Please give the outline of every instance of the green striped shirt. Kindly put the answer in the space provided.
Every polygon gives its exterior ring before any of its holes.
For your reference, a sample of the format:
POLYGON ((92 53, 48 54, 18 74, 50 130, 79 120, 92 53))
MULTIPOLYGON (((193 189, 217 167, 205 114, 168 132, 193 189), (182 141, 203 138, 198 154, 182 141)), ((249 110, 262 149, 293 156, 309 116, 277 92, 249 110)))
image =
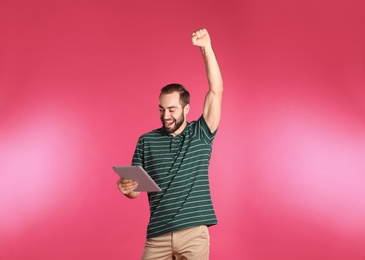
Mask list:
POLYGON ((209 226, 217 224, 217 219, 213 207, 210 193, 208 173, 208 168, 212 150, 212 144, 216 133, 211 133, 202 115, 197 121, 189 122, 183 132, 179 135, 174 137, 165 132, 162 128, 154 130, 141 136, 138 141, 131 165, 142 166, 160 187, 163 192, 149 192, 148 197, 150 208, 150 219, 147 230, 147 239, 151 238, 182 229, 201 225, 205 225, 209 226))

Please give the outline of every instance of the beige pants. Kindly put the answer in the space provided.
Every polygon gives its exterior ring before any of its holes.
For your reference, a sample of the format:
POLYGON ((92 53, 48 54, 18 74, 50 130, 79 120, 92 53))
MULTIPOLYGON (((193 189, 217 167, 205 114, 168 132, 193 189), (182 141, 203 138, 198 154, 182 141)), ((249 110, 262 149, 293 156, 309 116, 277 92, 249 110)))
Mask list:
POLYGON ((208 228, 207 226, 197 226, 199 227, 190 228, 181 230, 147 240, 145 244, 142 260, 208 260, 209 256, 210 238, 208 228))

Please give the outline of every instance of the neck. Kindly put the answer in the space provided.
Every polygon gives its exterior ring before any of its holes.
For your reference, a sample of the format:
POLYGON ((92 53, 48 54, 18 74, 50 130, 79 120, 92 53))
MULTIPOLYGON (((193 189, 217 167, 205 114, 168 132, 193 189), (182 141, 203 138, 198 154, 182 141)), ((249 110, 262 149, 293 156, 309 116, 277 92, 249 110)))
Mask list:
POLYGON ((176 136, 182 133, 183 131, 187 125, 187 121, 184 121, 182 125, 181 124, 180 128, 175 131, 176 132, 174 132, 170 134, 175 137, 176 136))

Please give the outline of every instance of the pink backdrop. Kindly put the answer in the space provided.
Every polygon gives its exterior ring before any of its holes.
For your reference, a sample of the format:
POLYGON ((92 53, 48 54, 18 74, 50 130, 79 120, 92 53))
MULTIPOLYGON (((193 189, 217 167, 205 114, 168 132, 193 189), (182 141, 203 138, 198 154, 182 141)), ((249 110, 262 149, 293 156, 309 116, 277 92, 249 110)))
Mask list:
POLYGON ((149 212, 146 196, 130 202, 116 188, 117 175, 111 169, 112 165, 130 164, 138 135, 160 126, 158 115, 158 91, 164 85, 175 81, 186 85, 192 96, 192 107, 188 120, 196 119, 202 111, 202 102, 207 89, 204 65, 199 50, 190 43, 190 32, 204 26, 210 31, 224 77, 225 89, 222 121, 214 146, 210 172, 213 199, 220 223, 211 229, 211 259, 287 260, 356 260, 365 259, 365 51, 365 8, 363 0, 309 0, 185 1, 117 0, 89 1, 3 0, 0 4, 0 252, 0 260, 27 259, 47 260, 70 259, 138 259, 142 251, 149 212))

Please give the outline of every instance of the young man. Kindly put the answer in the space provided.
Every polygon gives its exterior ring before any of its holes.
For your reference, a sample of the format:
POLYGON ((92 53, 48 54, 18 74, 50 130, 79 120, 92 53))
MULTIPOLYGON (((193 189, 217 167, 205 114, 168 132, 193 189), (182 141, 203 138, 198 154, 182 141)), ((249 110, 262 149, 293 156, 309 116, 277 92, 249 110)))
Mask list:
MULTIPOLYGON (((186 117, 190 108, 189 102, 190 98, 189 93, 181 84, 170 84, 161 89, 159 104, 162 127, 145 134, 139 138, 131 165, 141 165, 161 188, 163 192, 149 192, 148 197, 150 208, 150 219, 147 231, 147 238, 142 258, 146 260, 183 259, 208 259, 210 242, 208 226, 218 224, 213 207, 209 188, 208 169, 212 149, 212 145, 220 120, 223 89, 223 81, 216 57, 212 47, 210 37, 206 29, 201 29, 192 33, 192 41, 193 45, 200 47, 205 63, 206 71, 209 84, 209 90, 205 98, 203 114, 197 121, 187 122, 186 117)), ((133 190, 139 185, 129 179, 120 179, 117 186, 125 196, 131 199, 138 197, 140 193, 133 190)))

